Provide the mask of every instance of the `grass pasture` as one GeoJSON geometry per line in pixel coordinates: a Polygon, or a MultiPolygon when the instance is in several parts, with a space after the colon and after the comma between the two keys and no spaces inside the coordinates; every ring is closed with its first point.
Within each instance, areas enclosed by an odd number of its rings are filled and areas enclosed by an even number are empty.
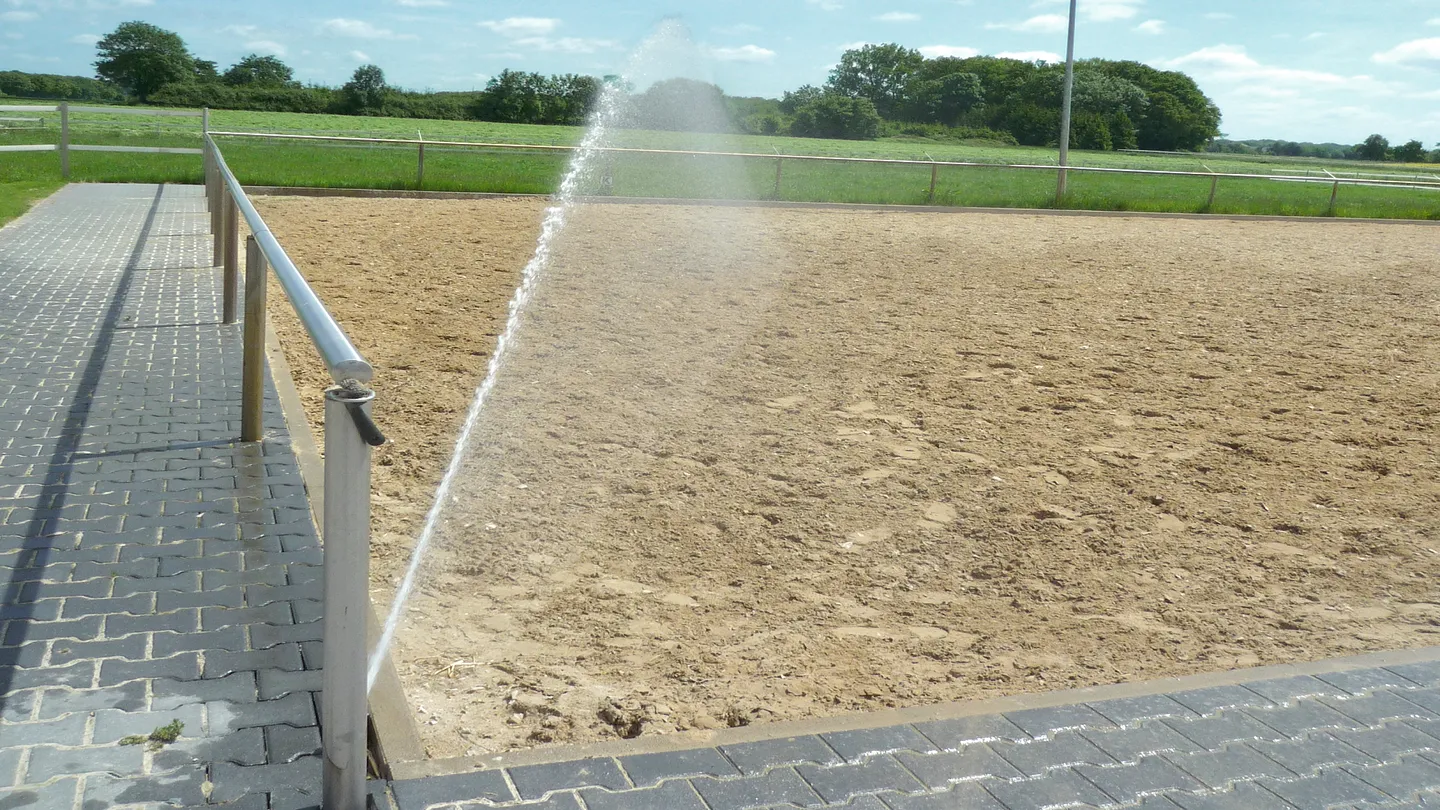
{"type": "MultiPolygon", "coordinates": [[[[641,154],[620,154],[611,158],[616,196],[709,198],[738,197],[793,201],[1041,208],[1056,208],[1054,170],[1001,168],[1007,164],[1053,166],[1056,153],[1047,149],[895,139],[863,142],[741,135],[697,136],[671,132],[627,131],[617,135],[618,145],[635,148],[994,164],[990,167],[941,167],[932,194],[930,165],[889,165],[798,160],[784,160],[777,194],[775,159],[641,154]],[[714,179],[696,186],[696,176],[714,179]]],[[[1060,207],[1093,210],[1322,216],[1331,214],[1329,172],[1440,181],[1433,167],[1242,156],[1074,152],[1073,163],[1079,166],[1172,171],[1218,172],[1222,177],[1212,206],[1208,178],[1071,173],[1070,194],[1060,207]],[[1308,178],[1306,182],[1225,178],[1226,174],[1280,174],[1308,178]]],[[[259,185],[548,194],[557,187],[568,152],[427,146],[423,184],[418,184],[416,147],[222,138],[222,148],[231,167],[246,184],[259,185]]],[[[437,140],[503,144],[572,145],[583,131],[571,127],[213,110],[210,121],[214,130],[437,140]]],[[[87,113],[72,116],[72,143],[103,145],[196,146],[199,142],[198,120],[87,113]]],[[[109,153],[72,153],[72,178],[79,181],[195,183],[201,179],[200,161],[192,156],[109,153]]],[[[1440,189],[1341,186],[1335,216],[1440,220],[1440,189]]],[[[0,183],[53,181],[58,173],[58,156],[52,153],[10,153],[0,160],[0,183]]],[[[0,130],[0,144],[58,142],[59,134],[51,113],[44,128],[0,130]]]]}

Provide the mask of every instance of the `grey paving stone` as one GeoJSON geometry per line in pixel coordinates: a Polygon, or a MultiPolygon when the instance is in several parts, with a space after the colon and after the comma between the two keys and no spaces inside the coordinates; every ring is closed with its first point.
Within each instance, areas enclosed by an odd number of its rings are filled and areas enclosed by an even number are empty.
{"type": "Polygon", "coordinates": [[[1091,743],[1076,731],[1057,732],[1052,739],[1023,744],[999,743],[991,744],[995,751],[1027,776],[1038,776],[1051,769],[1079,764],[1102,765],[1114,764],[1114,760],[1102,750],[1091,743]]]}
{"type": "Polygon", "coordinates": [[[170,591],[186,593],[193,593],[201,590],[201,579],[199,575],[191,573],[172,576],[149,578],[123,578],[115,580],[113,584],[114,596],[125,596],[138,593],[170,591]]]}
{"type": "Polygon", "coordinates": [[[109,659],[102,662],[100,666],[99,686],[110,686],[136,679],[167,678],[173,680],[194,680],[200,677],[199,653],[180,653],[169,658],[134,661],[122,659],[109,659]]]}
{"type": "Polygon", "coordinates": [[[26,582],[21,588],[17,602],[28,603],[57,598],[79,597],[102,598],[111,596],[116,582],[108,579],[92,579],[79,582],[26,582]]]}
{"type": "Polygon", "coordinates": [[[0,606],[0,621],[14,619],[22,619],[45,622],[61,619],[61,610],[65,599],[47,599],[37,602],[27,602],[0,606]]]}
{"type": "Polygon", "coordinates": [[[72,810],[79,799],[79,778],[65,778],[43,785],[22,785],[10,790],[0,790],[0,807],[30,810],[72,810]]]}
{"type": "Polygon", "coordinates": [[[1114,728],[1115,724],[1090,706],[1083,704],[1072,704],[1060,706],[1032,709],[1006,713],[1006,718],[1034,738],[1048,738],[1061,731],[1087,729],[1102,730],[1114,728]]]}
{"type": "Polygon", "coordinates": [[[1205,749],[1214,750],[1232,742],[1251,740],[1278,741],[1288,739],[1286,735],[1266,725],[1243,713],[1235,711],[1228,711],[1192,720],[1165,720],[1161,721],[1205,749]]]}
{"type": "Polygon", "coordinates": [[[221,650],[235,652],[244,651],[247,645],[245,629],[241,627],[231,627],[212,632],[176,633],[164,632],[153,635],[154,655],[158,657],[167,657],[179,652],[221,650]]]}
{"type": "Polygon", "coordinates": [[[317,802],[321,792],[321,763],[319,758],[303,758],[290,763],[255,766],[239,766],[227,763],[217,763],[211,766],[213,787],[211,802],[227,802],[260,790],[269,790],[273,794],[277,787],[288,787],[310,796],[317,802]]]}
{"type": "Polygon", "coordinates": [[[7,722],[17,723],[31,720],[32,711],[39,695],[39,690],[24,690],[26,691],[13,692],[0,699],[0,718],[7,722]]]}
{"type": "Polygon", "coordinates": [[[1052,771],[1040,777],[1019,781],[986,784],[986,788],[1003,804],[1012,809],[1025,808],[1055,808],[1087,804],[1099,807],[1113,803],[1105,794],[1074,771],[1067,768],[1052,771]]]}
{"type": "Polygon", "coordinates": [[[42,783],[56,777],[95,773],[134,774],[141,771],[145,750],[143,745],[73,748],[56,748],[48,746],[37,746],[32,749],[26,775],[27,782],[42,783]]]}
{"type": "Polygon", "coordinates": [[[793,768],[778,768],[761,775],[743,777],[739,779],[719,780],[707,777],[700,777],[690,780],[711,810],[746,810],[790,804],[799,807],[812,807],[823,806],[823,802],[793,768]]]}
{"type": "Polygon", "coordinates": [[[1182,771],[1170,762],[1158,756],[1151,756],[1142,759],[1135,763],[1112,767],[1079,766],[1074,770],[1099,788],[1110,798],[1122,804],[1132,804],[1147,796],[1176,790],[1197,791],[1206,788],[1198,780],[1182,771]]]}
{"type": "Polygon", "coordinates": [[[1387,721],[1407,719],[1433,719],[1437,716],[1414,702],[1404,699],[1403,692],[1396,692],[1382,689],[1374,691],[1367,695],[1344,700],[1321,699],[1322,703],[1345,715],[1350,717],[1367,726],[1374,726],[1387,721]]]}
{"type": "Polygon", "coordinates": [[[1303,738],[1280,743],[1251,742],[1251,747],[1295,773],[1303,776],[1313,774],[1323,768],[1347,764],[1367,765],[1376,763],[1375,759],[1361,751],[1340,741],[1330,734],[1317,732],[1303,738]]]}
{"type": "MultiPolygon", "coordinates": [[[[203,554],[201,541],[197,539],[177,542],[163,542],[152,545],[125,545],[118,548],[119,561],[154,558],[182,558],[199,557],[203,554]]],[[[167,576],[175,572],[166,572],[162,564],[159,576],[167,576]]]]}
{"type": "Polygon", "coordinates": [[[118,709],[126,711],[137,711],[143,709],[146,703],[146,682],[135,681],[108,688],[81,690],[49,689],[43,690],[40,700],[39,719],[47,719],[73,712],[85,712],[106,709],[118,709]]]}
{"type": "Polygon", "coordinates": [[[152,708],[157,711],[165,711],[189,704],[197,704],[215,701],[226,701],[238,704],[253,703],[257,700],[258,694],[254,673],[248,672],[238,672],[223,678],[200,680],[177,681],[166,679],[155,679],[152,684],[152,708]]]}
{"type": "Polygon", "coordinates": [[[52,639],[69,639],[77,641],[95,640],[99,635],[103,617],[93,616],[79,619],[50,622],[34,622],[10,621],[4,636],[6,646],[17,646],[29,641],[52,639]]]}
{"type": "Polygon", "coordinates": [[[1301,810],[1326,810],[1334,805],[1364,801],[1384,801],[1387,797],[1379,791],[1353,776],[1338,769],[1322,770],[1318,775],[1305,777],[1292,781],[1281,781],[1269,779],[1257,780],[1259,784],[1301,810]]]}
{"type": "MultiPolygon", "coordinates": [[[[1244,744],[1233,744],[1216,751],[1207,751],[1186,755],[1165,755],[1168,760],[1212,789],[1222,789],[1233,783],[1249,781],[1265,776],[1280,778],[1294,778],[1295,774],[1273,760],[1244,744]]],[[[1188,807],[1185,800],[1176,799],[1178,803],[1188,807]]]]}
{"type": "Polygon", "coordinates": [[[1409,688],[1418,685],[1384,668],[1368,668],[1320,674],[1315,677],[1351,695],[1362,695],[1379,688],[1409,688]]]}
{"type": "Polygon", "coordinates": [[[1183,691],[1170,694],[1171,698],[1200,714],[1207,715],[1229,709],[1246,708],[1266,708],[1274,705],[1273,701],[1243,686],[1234,686],[1226,685],[1183,691]]]}
{"type": "Polygon", "coordinates": [[[12,787],[20,781],[18,771],[23,750],[19,748],[7,748],[0,751],[0,789],[12,787]]]}
{"type": "Polygon", "coordinates": [[[1385,667],[1390,671],[1408,680],[1424,686],[1435,687],[1440,687],[1440,660],[1412,664],[1385,667]]]}
{"type": "Polygon", "coordinates": [[[1148,721],[1132,727],[1106,731],[1081,731],[1082,735],[1118,762],[1132,762],[1149,755],[1164,752],[1190,753],[1202,749],[1198,744],[1180,734],[1170,727],[1160,722],[1148,721]]]}
{"type": "Polygon", "coordinates": [[[193,766],[186,769],[158,775],[117,777],[105,775],[87,777],[82,810],[98,810],[116,805],[181,806],[197,806],[205,803],[204,787],[205,775],[203,767],[193,766]]]}
{"type": "Polygon", "coordinates": [[[244,591],[240,586],[209,591],[194,592],[162,591],[157,593],[156,612],[172,612],[180,609],[217,606],[237,608],[244,606],[244,591]]]}
{"type": "Polygon", "coordinates": [[[584,799],[587,810],[708,810],[690,782],[679,780],[660,785],[618,793],[612,793],[601,790],[591,790],[579,791],[584,799]]]}
{"type": "Polygon", "coordinates": [[[1255,783],[1238,783],[1233,789],[1207,794],[1195,794],[1175,793],[1167,797],[1186,810],[1296,810],[1295,806],[1286,801],[1276,794],[1255,783]]]}
{"type": "MultiPolygon", "coordinates": [[[[506,806],[506,810],[582,810],[579,802],[578,793],[572,791],[554,795],[548,799],[531,802],[522,802],[506,806]]],[[[456,806],[462,810],[481,810],[488,807],[483,804],[466,803],[456,806]]]]}
{"type": "Polygon", "coordinates": [[[204,590],[213,590],[230,587],[261,584],[279,586],[288,584],[287,573],[283,567],[274,566],[237,572],[219,571],[204,571],[199,573],[204,590]]]}
{"type": "Polygon", "coordinates": [[[118,742],[122,738],[133,735],[148,735],[154,730],[178,720],[183,724],[182,735],[188,737],[199,737],[204,724],[202,705],[191,705],[168,711],[145,712],[141,711],[104,710],[94,712],[95,720],[93,742],[97,745],[105,745],[118,742]]]}
{"type": "Polygon", "coordinates": [[[253,703],[238,703],[218,702],[209,704],[209,716],[212,733],[221,733],[243,728],[260,727],[284,724],[300,727],[316,725],[314,701],[309,693],[294,693],[283,698],[272,700],[263,700],[253,703]]]}
{"type": "Polygon", "coordinates": [[[95,661],[76,661],[64,665],[51,667],[5,667],[2,672],[10,689],[19,690],[49,686],[77,688],[90,688],[94,679],[95,661]]]}
{"type": "Polygon", "coordinates": [[[299,644],[283,644],[264,650],[241,652],[215,651],[206,655],[204,666],[204,677],[209,678],[220,677],[238,671],[270,669],[285,670],[300,670],[304,668],[299,644]]]}
{"type": "Polygon", "coordinates": [[[273,700],[297,692],[309,692],[321,690],[322,674],[319,670],[296,671],[273,669],[264,669],[256,672],[259,688],[259,695],[262,700],[273,700]]]}
{"type": "Polygon", "coordinates": [[[1121,725],[1132,725],[1145,720],[1152,720],[1164,718],[1178,718],[1187,719],[1197,717],[1197,712],[1164,695],[1153,695],[1126,698],[1122,698],[1093,702],[1087,705],[1115,723],[1121,725]]]}
{"type": "Polygon", "coordinates": [[[892,810],[1013,810],[1004,806],[991,794],[980,785],[973,783],[960,783],[946,791],[915,794],[889,794],[881,797],[885,805],[892,810]]]}
{"type": "Polygon", "coordinates": [[[820,735],[823,740],[847,762],[855,762],[872,755],[904,750],[920,753],[933,752],[940,749],[933,742],[911,726],[901,725],[859,730],[835,732],[820,735]]]}
{"type": "Polygon", "coordinates": [[[722,746],[721,750],[743,775],[762,773],[773,766],[813,763],[819,765],[829,765],[842,763],[841,758],[819,736],[801,736],[722,746]]]}
{"type": "Polygon", "coordinates": [[[702,748],[681,751],[636,755],[619,758],[619,764],[636,787],[645,787],[670,778],[706,775],[718,777],[738,776],[741,772],[716,748],[702,748]]]}
{"type": "Polygon", "coordinates": [[[62,614],[63,618],[78,618],[90,616],[101,616],[112,613],[124,613],[139,614],[153,612],[154,595],[147,593],[140,593],[122,597],[94,599],[83,597],[72,597],[64,599],[62,614]]]}
{"type": "Polygon", "coordinates": [[[250,626],[251,643],[254,649],[267,649],[278,644],[312,641],[319,641],[323,639],[323,621],[303,624],[289,625],[273,625],[263,624],[250,626]]]}
{"type": "Polygon", "coordinates": [[[1316,700],[1303,700],[1272,709],[1247,709],[1245,713],[1274,729],[1289,737],[1299,737],[1312,730],[1329,729],[1351,729],[1361,727],[1357,721],[1332,709],[1316,700]]]}
{"type": "Polygon", "coordinates": [[[1419,756],[1412,756],[1370,767],[1349,767],[1344,770],[1393,799],[1402,801],[1416,798],[1422,792],[1440,789],[1440,764],[1419,756]]]}
{"type": "Polygon", "coordinates": [[[194,765],[206,765],[218,762],[224,762],[236,765],[263,765],[277,760],[268,758],[264,728],[247,728],[217,736],[197,737],[185,737],[152,754],[152,773],[180,769],[194,765]]]}
{"type": "Polygon", "coordinates": [[[832,804],[841,804],[858,795],[879,793],[883,791],[916,792],[926,787],[904,768],[899,762],[889,755],[872,757],[862,763],[828,767],[804,765],[795,766],[796,771],[822,799],[832,804]]]}
{"type": "Polygon", "coordinates": [[[1400,693],[1401,697],[1424,708],[1440,718],[1440,689],[1434,688],[1410,690],[1400,693]]]}
{"type": "Polygon", "coordinates": [[[126,614],[114,614],[105,618],[106,635],[117,638],[134,633],[169,631],[182,634],[194,632],[198,625],[199,613],[197,609],[183,609],[169,613],[134,616],[126,614]]]}
{"type": "Polygon", "coordinates": [[[599,758],[550,764],[523,766],[506,770],[521,799],[540,799],[550,792],[554,791],[587,787],[601,787],[616,791],[631,788],[615,759],[599,758]]]}
{"type": "Polygon", "coordinates": [[[302,756],[320,756],[321,738],[319,727],[310,727],[298,728],[286,725],[271,725],[264,728],[265,748],[269,753],[269,762],[280,763],[290,762],[302,756]]]}
{"type": "Polygon", "coordinates": [[[0,725],[0,746],[6,747],[49,744],[60,746],[76,746],[83,745],[89,715],[82,713],[76,713],[49,720],[0,725]]]}
{"type": "Polygon", "coordinates": [[[1008,780],[1023,778],[1023,774],[984,744],[972,744],[964,747],[958,751],[945,751],[933,754],[917,754],[902,751],[894,756],[929,788],[942,789],[953,783],[991,778],[1008,780]]]}
{"type": "Polygon", "coordinates": [[[517,800],[500,770],[487,770],[468,773],[392,782],[391,788],[399,810],[422,810],[441,803],[472,800],[499,803],[513,802],[517,800]]]}
{"type": "Polygon", "coordinates": [[[1245,683],[1247,688],[1279,704],[1292,703],[1303,698],[1326,696],[1338,697],[1348,694],[1346,690],[1341,690],[1329,683],[1310,675],[1302,675],[1290,677],[1245,683]]]}
{"type": "Polygon", "coordinates": [[[1342,742],[1379,760],[1388,761],[1406,754],[1440,751],[1440,741],[1403,722],[1391,722],[1356,731],[1334,731],[1334,736],[1342,742]]]}

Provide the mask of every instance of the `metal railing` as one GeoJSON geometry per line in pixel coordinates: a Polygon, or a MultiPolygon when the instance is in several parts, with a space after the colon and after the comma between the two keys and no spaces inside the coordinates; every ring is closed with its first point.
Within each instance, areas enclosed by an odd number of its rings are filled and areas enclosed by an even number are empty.
{"type": "MultiPolygon", "coordinates": [[[[1293,174],[1255,174],[1251,173],[1083,166],[1046,164],[989,163],[985,162],[826,156],[813,155],[679,150],[625,147],[604,147],[593,151],[618,154],[640,154],[748,159],[775,162],[774,198],[780,198],[784,162],[788,161],[930,167],[931,171],[927,202],[934,202],[941,168],[980,168],[1089,174],[1203,178],[1210,180],[1207,208],[1214,205],[1221,180],[1262,180],[1321,183],[1332,185],[1329,212],[1334,214],[1341,185],[1440,190],[1440,176],[1424,179],[1388,179],[1377,177],[1348,177],[1327,172],[1325,177],[1293,174]]],[[[355,136],[225,131],[211,131],[212,136],[268,140],[404,146],[415,147],[417,157],[417,187],[423,185],[426,148],[502,150],[553,152],[574,152],[578,146],[361,137],[355,136]]]]}
{"type": "Polygon", "coordinates": [[[372,448],[386,441],[369,415],[375,393],[366,386],[374,372],[318,298],[261,217],[207,131],[203,136],[207,203],[212,217],[215,265],[224,265],[224,322],[235,323],[239,292],[239,219],[243,217],[252,233],[246,240],[242,388],[242,442],[261,440],[264,390],[267,266],[271,268],[336,384],[325,392],[324,433],[324,501],[321,532],[324,556],[324,660],[321,699],[323,778],[324,810],[365,810],[367,797],[368,697],[366,688],[371,466],[372,448]]]}
{"type": "Polygon", "coordinates": [[[12,105],[0,105],[0,112],[58,112],[60,119],[60,132],[58,144],[34,144],[0,145],[0,152],[59,151],[62,179],[70,179],[70,152],[129,152],[134,153],[202,155],[202,149],[190,147],[149,147],[141,146],[76,144],[71,142],[71,114],[138,115],[164,117],[197,118],[202,119],[202,133],[208,129],[209,111],[165,110],[147,108],[70,106],[66,101],[54,106],[12,105]]]}

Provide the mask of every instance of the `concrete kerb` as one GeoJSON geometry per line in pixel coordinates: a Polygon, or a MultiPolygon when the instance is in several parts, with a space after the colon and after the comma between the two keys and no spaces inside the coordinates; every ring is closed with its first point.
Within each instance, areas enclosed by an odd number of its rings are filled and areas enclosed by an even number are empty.
{"type": "MultiPolygon", "coordinates": [[[[393,778],[393,763],[423,760],[424,753],[413,714],[409,709],[398,672],[392,660],[387,658],[370,696],[371,727],[378,754],[375,769],[386,778],[393,778]]],[[[318,528],[324,509],[323,459],[307,418],[278,334],[267,321],[266,353],[277,394],[291,437],[292,451],[297,460],[310,502],[312,515],[318,528]]],[[[367,624],[368,643],[372,646],[378,641],[380,627],[375,607],[372,601],[367,624]]]]}
{"type": "MultiPolygon", "coordinates": [[[[586,204],[632,205],[668,205],[866,212],[945,214],[980,214],[1079,217],[1107,217],[1176,220],[1401,225],[1440,227],[1440,220],[1424,220],[1301,216],[1183,213],[980,207],[953,207],[929,205],[890,205],[882,204],[799,202],[755,200],[728,200],[609,196],[579,198],[586,204]]],[[[453,200],[515,199],[550,200],[553,196],[538,194],[426,191],[412,190],[247,186],[245,191],[252,196],[288,196],[326,198],[453,200]]]]}
{"type": "Polygon", "coordinates": [[[542,748],[498,754],[391,763],[393,779],[399,780],[592,759],[672,752],[793,737],[878,728],[924,722],[955,719],[1124,698],[1142,697],[1217,686],[1229,686],[1303,675],[1319,675],[1354,670],[1440,661],[1440,646],[1414,650],[1390,651],[1315,662],[1286,664],[1050,692],[956,702],[711,731],[688,732],[645,738],[542,748]]]}

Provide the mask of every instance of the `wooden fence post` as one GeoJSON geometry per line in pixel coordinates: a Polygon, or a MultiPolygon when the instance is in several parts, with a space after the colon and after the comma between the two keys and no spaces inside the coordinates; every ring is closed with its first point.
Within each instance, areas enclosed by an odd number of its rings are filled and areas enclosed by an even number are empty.
{"type": "Polygon", "coordinates": [[[62,179],[66,180],[70,179],[70,161],[69,150],[70,144],[69,121],[69,107],[68,102],[62,101],[59,106],[61,129],[59,149],[62,179]]]}
{"type": "Polygon", "coordinates": [[[418,145],[417,179],[416,184],[417,189],[423,189],[424,177],[425,155],[425,145],[422,139],[418,145]]]}
{"type": "Polygon", "coordinates": [[[774,199],[779,200],[780,198],[782,174],[783,170],[783,158],[777,157],[776,170],[774,186],[774,199]]]}
{"type": "Polygon", "coordinates": [[[935,199],[935,195],[938,176],[939,163],[932,163],[932,169],[928,195],[927,200],[927,204],[933,204],[935,199]]]}
{"type": "Polygon", "coordinates": [[[1216,197],[1218,185],[1218,175],[1212,176],[1212,183],[1206,208],[1207,212],[1214,208],[1213,207],[1216,197]]]}
{"type": "Polygon", "coordinates": [[[1336,213],[1336,209],[1338,196],[1339,181],[1337,179],[1332,186],[1332,194],[1329,205],[1328,214],[1333,217],[1336,213]]]}

